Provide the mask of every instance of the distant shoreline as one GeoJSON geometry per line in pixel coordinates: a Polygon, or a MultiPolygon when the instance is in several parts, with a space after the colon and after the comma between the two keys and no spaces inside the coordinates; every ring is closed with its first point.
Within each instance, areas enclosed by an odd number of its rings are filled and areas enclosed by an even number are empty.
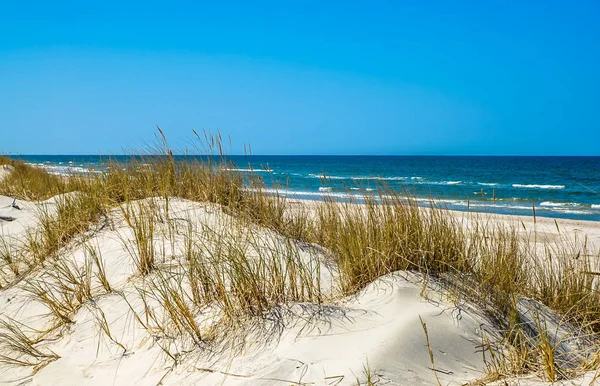
{"type": "MultiPolygon", "coordinates": [[[[363,194],[376,194],[380,188],[403,192],[426,203],[433,197],[440,206],[452,210],[485,212],[510,215],[527,216],[532,215],[532,204],[538,217],[600,221],[600,167],[600,157],[503,156],[261,156],[226,156],[226,160],[233,163],[228,169],[239,172],[244,179],[260,178],[268,189],[281,191],[293,198],[321,200],[331,197],[338,199],[360,199],[363,194]]],[[[141,156],[72,156],[68,155],[54,156],[39,155],[16,157],[31,165],[42,167],[52,174],[63,175],[71,173],[82,174],[99,172],[108,159],[126,163],[141,156]]],[[[206,160],[206,156],[196,155],[174,155],[175,160],[206,160]]],[[[214,156],[214,160],[221,161],[220,156],[214,156]]]]}

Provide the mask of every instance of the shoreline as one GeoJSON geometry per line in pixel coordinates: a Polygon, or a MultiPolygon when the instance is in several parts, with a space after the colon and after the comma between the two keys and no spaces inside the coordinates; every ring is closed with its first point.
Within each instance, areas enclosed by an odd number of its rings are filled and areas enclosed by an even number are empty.
{"type": "MultiPolygon", "coordinates": [[[[497,216],[508,219],[515,218],[521,221],[522,220],[527,223],[530,222],[534,223],[533,215],[510,214],[485,211],[469,210],[465,210],[449,209],[439,205],[439,209],[443,211],[452,213],[458,217],[468,215],[482,215],[497,216]]],[[[536,213],[536,222],[544,223],[549,222],[553,224],[555,219],[558,222],[565,222],[572,225],[577,225],[578,223],[585,224],[596,224],[600,228],[600,220],[591,220],[544,216],[545,215],[536,213]]],[[[292,198],[288,196],[287,199],[292,203],[301,203],[305,202],[310,203],[325,203],[325,201],[316,199],[292,198]]],[[[364,203],[350,202],[346,202],[351,205],[364,205],[364,203]]],[[[418,205],[421,207],[427,209],[427,206],[423,205],[418,205]]],[[[347,203],[344,201],[336,202],[342,204],[347,203]]],[[[416,198],[419,200],[427,200],[424,198],[416,198]]],[[[436,198],[431,200],[435,202],[436,198]]],[[[438,200],[444,200],[443,198],[438,200]]]]}
{"type": "MultiPolygon", "coordinates": [[[[93,235],[89,243],[97,247],[107,269],[110,286],[128,296],[99,292],[100,284],[95,284],[93,306],[82,306],[73,316],[68,329],[40,347],[55,356],[31,376],[24,368],[12,369],[0,375],[0,379],[20,381],[30,376],[32,385],[55,384],[95,384],[99,386],[117,380],[119,385],[136,382],[171,385],[215,384],[238,385],[241,378],[243,384],[262,385],[279,384],[263,380],[273,378],[293,383],[298,379],[317,384],[325,383],[327,376],[335,375],[342,385],[356,384],[355,379],[365,382],[368,377],[393,384],[438,384],[429,360],[428,345],[434,350],[436,367],[444,372],[436,374],[444,384],[462,383],[485,377],[485,364],[480,351],[482,339],[501,333],[478,303],[452,303],[446,288],[416,272],[399,271],[380,277],[355,294],[332,298],[323,305],[330,316],[321,315],[323,308],[312,311],[307,302],[290,302],[275,337],[253,333],[223,335],[223,343],[230,344],[239,338],[250,341],[243,352],[232,351],[215,361],[198,350],[172,370],[164,370],[169,358],[152,341],[152,330],[137,323],[138,317],[144,324],[142,305],[149,301],[160,310],[161,304],[154,299],[139,300],[135,294],[140,283],[126,247],[134,237],[117,207],[108,213],[114,224],[93,235]],[[108,333],[95,325],[100,320],[97,311],[107,321],[108,333]],[[121,361],[126,361],[127,367],[120,368],[121,361]],[[422,323],[426,324],[427,332],[423,333],[422,323]],[[197,371],[198,367],[211,371],[197,371]]],[[[557,232],[555,222],[547,218],[534,225],[533,218],[444,211],[457,219],[510,223],[522,229],[521,221],[528,230],[546,237],[537,241],[545,245],[571,237],[575,233],[584,233],[600,243],[600,222],[560,221],[561,232],[557,232]]],[[[169,216],[188,219],[198,231],[207,226],[228,238],[232,237],[233,218],[223,213],[218,205],[171,197],[169,201],[169,216]]],[[[25,282],[0,291],[0,302],[8,304],[3,315],[40,331],[52,321],[40,300],[32,300],[24,291],[25,282]]],[[[6,235],[18,236],[24,234],[27,224],[36,225],[35,208],[41,206],[54,207],[58,198],[35,202],[22,200],[20,210],[8,207],[12,199],[6,196],[0,196],[0,213],[7,211],[16,218],[13,222],[0,222],[0,228],[10,231],[6,235]]],[[[290,247],[277,233],[264,227],[246,227],[259,244],[273,245],[277,254],[290,247]]],[[[85,269],[85,246],[75,245],[62,251],[59,258],[85,269]]],[[[30,280],[57,280],[51,273],[51,265],[31,274],[30,280]]],[[[314,210],[318,202],[305,200],[290,201],[291,207],[314,210]]],[[[530,378],[515,377],[516,384],[541,386],[547,383],[530,378]]],[[[164,198],[148,198],[137,202],[159,201],[156,207],[164,215],[164,198]]],[[[323,285],[336,276],[335,270],[321,272],[323,285]]],[[[160,258],[168,266],[182,257],[165,255],[160,258]]],[[[170,243],[166,235],[157,236],[163,248],[170,243]]],[[[210,318],[200,314],[201,322],[210,326],[210,318]]],[[[591,371],[580,379],[591,380],[595,374],[591,371]]],[[[186,244],[185,237],[174,242],[181,246],[186,244]]]]}
{"type": "MultiPolygon", "coordinates": [[[[523,201],[529,206],[522,206],[516,201],[492,201],[477,199],[461,199],[446,197],[414,196],[403,194],[403,190],[394,190],[401,197],[410,198],[426,206],[432,201],[437,204],[440,209],[467,213],[471,212],[524,217],[533,216],[532,201],[523,201]],[[509,202],[517,202],[513,205],[509,202]]],[[[320,192],[296,191],[266,187],[261,190],[270,195],[278,195],[293,200],[324,202],[329,199],[344,202],[361,202],[365,196],[363,193],[353,193],[349,190],[345,192],[337,192],[333,193],[325,190],[320,192]]],[[[535,206],[535,216],[553,219],[600,222],[600,211],[597,213],[588,211],[596,211],[596,204],[590,204],[589,208],[585,207],[586,212],[578,212],[570,208],[570,204],[554,206],[540,204],[554,204],[550,201],[544,201],[535,206]],[[595,219],[577,218],[572,216],[583,217],[592,215],[595,219]],[[562,210],[556,208],[567,208],[562,210]]],[[[371,189],[367,196],[377,199],[376,189],[371,189]]],[[[387,196],[383,190],[383,196],[387,196]]]]}
{"type": "MultiPolygon", "coordinates": [[[[467,228],[474,222],[486,223],[513,228],[527,240],[539,244],[552,244],[580,242],[583,237],[587,238],[589,248],[596,256],[600,251],[600,221],[565,219],[559,219],[537,216],[534,222],[533,216],[525,216],[472,211],[466,212],[448,209],[438,209],[451,216],[467,228]]],[[[288,199],[290,204],[300,206],[313,212],[318,205],[327,204],[323,201],[296,199],[288,199]]],[[[351,205],[359,207],[365,205],[361,203],[350,203],[338,202],[337,205],[351,205]]],[[[431,209],[423,206],[418,206],[427,212],[431,209]]]]}
{"type": "MultiPolygon", "coordinates": [[[[537,256],[552,257],[559,269],[553,273],[569,272],[561,262],[572,251],[561,246],[586,238],[594,252],[600,245],[600,222],[536,217],[494,214],[487,212],[440,210],[443,219],[426,215],[432,211],[426,206],[404,207],[399,200],[396,215],[378,217],[378,207],[367,222],[362,217],[364,203],[333,203],[340,206],[353,205],[349,210],[335,211],[334,223],[322,222],[316,234],[302,240],[293,233],[312,228],[277,228],[270,225],[286,226],[289,215],[309,213],[301,219],[309,225],[322,201],[287,198],[281,213],[266,194],[252,200],[247,194],[231,195],[258,216],[255,221],[215,200],[200,199],[190,187],[188,199],[151,189],[145,195],[108,205],[98,218],[85,219],[86,210],[97,208],[100,185],[89,185],[83,194],[63,193],[44,200],[17,200],[17,208],[9,196],[0,196],[0,215],[13,220],[0,222],[0,253],[4,263],[0,304],[6,304],[0,316],[0,333],[25,342],[26,353],[15,352],[0,339],[0,354],[9,354],[13,364],[0,378],[14,384],[28,379],[32,385],[55,384],[175,384],[276,385],[275,379],[290,384],[329,384],[333,376],[338,384],[368,384],[368,380],[394,384],[461,384],[491,375],[481,349],[485,339],[501,339],[506,327],[489,313],[499,309],[492,295],[448,291],[445,274],[461,273],[461,262],[476,262],[488,255],[497,262],[479,282],[457,282],[461,286],[487,286],[499,275],[509,281],[520,266],[502,264],[506,260],[519,264],[521,252],[534,269],[537,256]],[[519,247],[516,253],[495,237],[505,224],[516,230],[508,239],[519,247]],[[554,248],[565,255],[537,255],[545,247],[554,248]],[[29,367],[20,365],[22,357],[34,364],[29,367]],[[82,219],[81,228],[67,228],[82,219]],[[38,240],[49,240],[40,250],[38,240]],[[349,228],[343,222],[350,217],[349,228]]],[[[535,281],[529,279],[522,291],[500,287],[492,291],[513,294],[519,299],[515,309],[522,320],[536,320],[546,298],[535,298],[535,281]]],[[[177,180],[169,178],[170,165],[150,175],[179,187],[177,180]]],[[[553,332],[552,320],[560,320],[558,312],[548,308],[544,317],[553,332]]],[[[575,326],[562,321],[558,326],[570,336],[579,333],[575,326]]],[[[195,181],[212,181],[199,173],[195,181]]],[[[561,280],[546,276],[553,284],[562,285],[561,280]]],[[[596,262],[584,249],[582,256],[596,262]]],[[[539,272],[542,276],[550,272],[542,267],[539,272]]],[[[564,336],[549,338],[562,341],[564,336]]]]}
{"type": "MultiPolygon", "coordinates": [[[[328,196],[344,199],[360,199],[362,189],[368,193],[376,193],[377,189],[388,187],[400,193],[407,192],[425,201],[435,196],[435,201],[451,210],[466,211],[473,210],[501,214],[524,216],[531,215],[533,203],[537,214],[541,217],[595,221],[600,221],[600,196],[593,191],[600,191],[599,180],[595,177],[596,169],[573,170],[570,176],[547,173],[542,177],[537,173],[544,172],[530,165],[524,173],[512,173],[515,164],[496,166],[496,162],[489,162],[470,164],[456,163],[464,168],[457,172],[452,168],[445,168],[444,162],[436,161],[433,166],[440,167],[441,171],[426,168],[429,163],[425,162],[392,164],[387,166],[373,161],[376,157],[363,156],[348,164],[326,161],[321,165],[319,160],[329,158],[318,156],[306,156],[306,165],[298,165],[293,156],[230,156],[234,166],[228,170],[237,171],[244,178],[251,175],[262,178],[266,185],[264,190],[278,190],[283,194],[301,199],[316,200],[324,199],[328,196]],[[326,182],[320,181],[323,173],[326,177],[326,182]],[[250,159],[253,165],[247,165],[250,159]]],[[[68,163],[69,156],[57,156],[56,162],[44,156],[38,159],[23,160],[30,165],[43,168],[54,175],[68,174],[70,170],[76,174],[87,172],[92,174],[101,171],[102,165],[95,164],[97,156],[87,163],[68,163]],[[49,163],[40,164],[44,160],[49,163]]],[[[197,155],[188,155],[179,159],[198,159],[197,155]]],[[[125,163],[130,155],[123,155],[120,160],[125,163]]]]}

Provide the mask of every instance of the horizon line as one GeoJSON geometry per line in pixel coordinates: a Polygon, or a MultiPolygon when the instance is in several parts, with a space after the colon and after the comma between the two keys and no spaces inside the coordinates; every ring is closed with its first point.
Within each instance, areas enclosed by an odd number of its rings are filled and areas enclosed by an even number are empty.
{"type": "MultiPolygon", "coordinates": [[[[558,155],[546,154],[224,154],[223,157],[316,157],[600,157],[600,154],[594,155],[556,154],[558,155]]],[[[37,154],[33,153],[24,153],[12,154],[0,153],[0,156],[16,157],[23,156],[116,156],[158,156],[164,154],[155,154],[131,153],[127,154],[107,153],[74,153],[70,154],[66,153],[41,153],[37,154]]],[[[188,156],[192,157],[205,156],[220,156],[217,154],[210,155],[204,154],[176,154],[175,152],[174,156],[188,156]]]]}

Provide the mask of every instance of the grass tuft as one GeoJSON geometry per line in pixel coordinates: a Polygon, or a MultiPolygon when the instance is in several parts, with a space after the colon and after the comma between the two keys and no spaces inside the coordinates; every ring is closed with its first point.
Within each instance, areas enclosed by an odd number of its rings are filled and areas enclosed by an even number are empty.
{"type": "MultiPolygon", "coordinates": [[[[29,230],[21,246],[14,248],[10,239],[0,239],[0,257],[3,285],[25,280],[24,288],[62,324],[71,322],[78,309],[101,293],[113,291],[100,250],[84,243],[85,263],[66,262],[63,252],[107,226],[111,209],[119,209],[132,237],[121,236],[134,261],[140,283],[137,289],[145,309],[134,316],[153,335],[172,340],[187,336],[196,348],[214,337],[204,324],[206,314],[217,315],[222,325],[233,329],[250,320],[259,320],[275,308],[293,302],[325,303],[341,296],[353,294],[382,276],[399,270],[418,271],[447,285],[450,295],[482,306],[504,332],[499,341],[483,340],[484,356],[490,379],[540,370],[551,381],[585,370],[597,370],[600,365],[598,350],[579,357],[572,370],[559,363],[558,346],[545,320],[540,319],[533,336],[518,305],[526,298],[552,309],[564,323],[596,343],[600,327],[600,288],[597,262],[599,253],[589,248],[587,239],[553,245],[530,241],[526,229],[500,226],[476,217],[464,221],[431,203],[429,207],[421,207],[412,194],[381,187],[375,195],[365,194],[359,202],[334,202],[300,204],[267,190],[268,186],[257,176],[241,176],[226,157],[226,147],[221,134],[196,133],[196,157],[180,158],[159,127],[157,137],[159,143],[123,162],[107,159],[99,174],[58,176],[11,158],[0,157],[0,164],[11,164],[14,169],[0,184],[0,194],[24,200],[49,200],[39,204],[39,228],[29,230]],[[184,229],[174,223],[174,198],[216,204],[229,222],[200,227],[188,218],[184,229]],[[173,261],[169,261],[158,246],[166,223],[173,261]],[[178,241],[182,241],[182,260],[175,260],[178,241]],[[91,288],[94,276],[102,288],[91,288]],[[329,274],[338,283],[324,283],[329,274]],[[321,253],[306,252],[315,248],[321,253]]],[[[4,326],[7,350],[17,353],[2,360],[16,364],[23,358],[56,359],[52,355],[37,351],[18,327],[4,326]]],[[[97,312],[100,329],[116,344],[103,313],[97,312]]],[[[161,344],[167,355],[176,360],[169,345],[161,344]]]]}

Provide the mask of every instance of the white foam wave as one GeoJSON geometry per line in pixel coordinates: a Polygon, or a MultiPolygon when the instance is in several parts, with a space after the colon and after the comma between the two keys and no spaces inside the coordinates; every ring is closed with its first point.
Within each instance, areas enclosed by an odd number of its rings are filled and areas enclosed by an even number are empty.
{"type": "MultiPolygon", "coordinates": [[[[300,191],[284,189],[261,189],[262,192],[270,194],[278,194],[284,196],[299,198],[302,197],[318,197],[320,198],[327,197],[348,198],[359,199],[364,196],[360,193],[353,193],[333,192],[329,190],[320,190],[323,189],[330,189],[328,188],[319,188],[320,192],[310,191],[300,191]]],[[[443,199],[436,199],[420,197],[416,198],[412,197],[407,197],[397,196],[397,197],[406,199],[415,200],[420,203],[425,204],[448,205],[468,207],[469,203],[463,200],[443,199]]],[[[475,202],[471,202],[470,206],[475,207],[481,207],[490,206],[484,203],[478,204],[475,202]]],[[[375,198],[388,199],[394,198],[393,196],[385,195],[376,195],[375,198]]],[[[530,210],[530,207],[518,207],[518,208],[530,210]]],[[[256,189],[248,189],[252,191],[256,191],[256,189]]]]}
{"type": "MultiPolygon", "coordinates": [[[[484,203],[472,201],[467,205],[473,208],[498,208],[508,210],[520,210],[531,211],[531,206],[527,206],[510,204],[504,204],[484,203]]],[[[464,206],[467,206],[466,202],[464,206]]]]}
{"type": "MultiPolygon", "coordinates": [[[[515,204],[474,201],[467,202],[463,200],[452,200],[442,199],[440,200],[434,200],[435,203],[444,204],[451,206],[458,206],[476,208],[495,208],[509,210],[517,210],[530,211],[532,210],[531,206],[527,206],[515,204]]],[[[558,205],[542,205],[550,202],[544,202],[535,210],[550,211],[568,214],[590,214],[591,212],[576,208],[580,204],[570,203],[550,203],[553,204],[560,204],[558,205]]]]}
{"type": "Polygon", "coordinates": [[[556,208],[561,207],[571,207],[578,206],[581,204],[573,203],[555,202],[551,202],[547,201],[546,202],[542,202],[539,206],[544,207],[552,207],[556,208]]]}
{"type": "Polygon", "coordinates": [[[512,187],[518,188],[539,189],[564,189],[566,185],[548,185],[528,184],[513,184],[512,187]]]}
{"type": "Polygon", "coordinates": [[[350,177],[340,176],[334,176],[319,174],[310,174],[307,176],[314,178],[318,178],[320,179],[324,177],[327,179],[336,180],[341,180],[350,179],[350,177]]]}
{"type": "Polygon", "coordinates": [[[390,181],[399,181],[406,180],[406,177],[401,177],[397,176],[391,177],[367,176],[344,176],[316,174],[308,174],[309,177],[314,178],[318,178],[320,179],[324,177],[331,180],[353,180],[357,181],[364,180],[369,180],[390,181]]]}
{"type": "Polygon", "coordinates": [[[463,184],[463,181],[423,181],[421,182],[417,182],[418,184],[427,185],[459,185],[463,184]]]}
{"type": "Polygon", "coordinates": [[[355,187],[351,187],[353,188],[350,188],[350,190],[355,191],[362,191],[371,192],[377,190],[373,188],[368,188],[364,189],[355,187]]]}
{"type": "Polygon", "coordinates": [[[332,188],[330,187],[320,187],[317,189],[321,192],[331,192],[332,190],[332,188]]]}
{"type": "Polygon", "coordinates": [[[373,180],[392,181],[403,181],[407,179],[406,177],[354,177],[351,179],[356,180],[373,180]]]}
{"type": "Polygon", "coordinates": [[[234,171],[248,173],[258,172],[267,173],[273,173],[273,170],[256,169],[250,168],[226,168],[226,170],[230,171],[234,171]]]}
{"type": "MultiPolygon", "coordinates": [[[[287,189],[261,189],[262,192],[269,194],[277,194],[281,196],[292,197],[296,198],[305,197],[316,197],[321,198],[326,197],[349,198],[360,198],[362,195],[348,193],[328,192],[330,191],[322,192],[300,191],[289,190],[287,189]]],[[[256,191],[256,189],[248,189],[251,191],[256,191]]]]}
{"type": "MultiPolygon", "coordinates": [[[[422,197],[405,197],[397,196],[397,198],[415,200],[422,205],[444,205],[449,208],[464,209],[468,207],[475,210],[481,210],[486,211],[495,208],[499,210],[531,212],[532,208],[528,205],[522,205],[507,203],[476,201],[470,201],[454,199],[434,199],[422,197]]],[[[333,192],[329,190],[321,190],[326,188],[321,188],[318,192],[314,191],[298,191],[283,189],[262,189],[263,193],[277,194],[293,198],[308,199],[328,198],[356,199],[360,200],[364,197],[362,193],[356,192],[333,192]]],[[[556,213],[581,215],[598,213],[593,211],[580,209],[569,205],[579,205],[570,203],[559,203],[562,204],[567,204],[567,206],[556,206],[540,205],[536,210],[556,213]]],[[[375,195],[375,199],[388,199],[394,197],[385,195],[375,195]]],[[[591,209],[600,209],[600,204],[594,204],[591,209]]],[[[360,190],[358,187],[352,190],[360,190]]]]}
{"type": "Polygon", "coordinates": [[[486,186],[498,186],[498,183],[488,183],[478,182],[479,185],[486,186]]]}
{"type": "Polygon", "coordinates": [[[593,212],[583,210],[579,210],[559,208],[552,208],[551,211],[567,214],[592,214],[593,212]]]}
{"type": "Polygon", "coordinates": [[[102,171],[86,167],[81,166],[59,165],[55,165],[44,163],[29,163],[31,165],[42,168],[51,174],[59,176],[81,175],[92,174],[97,174],[102,173],[102,171]]]}

